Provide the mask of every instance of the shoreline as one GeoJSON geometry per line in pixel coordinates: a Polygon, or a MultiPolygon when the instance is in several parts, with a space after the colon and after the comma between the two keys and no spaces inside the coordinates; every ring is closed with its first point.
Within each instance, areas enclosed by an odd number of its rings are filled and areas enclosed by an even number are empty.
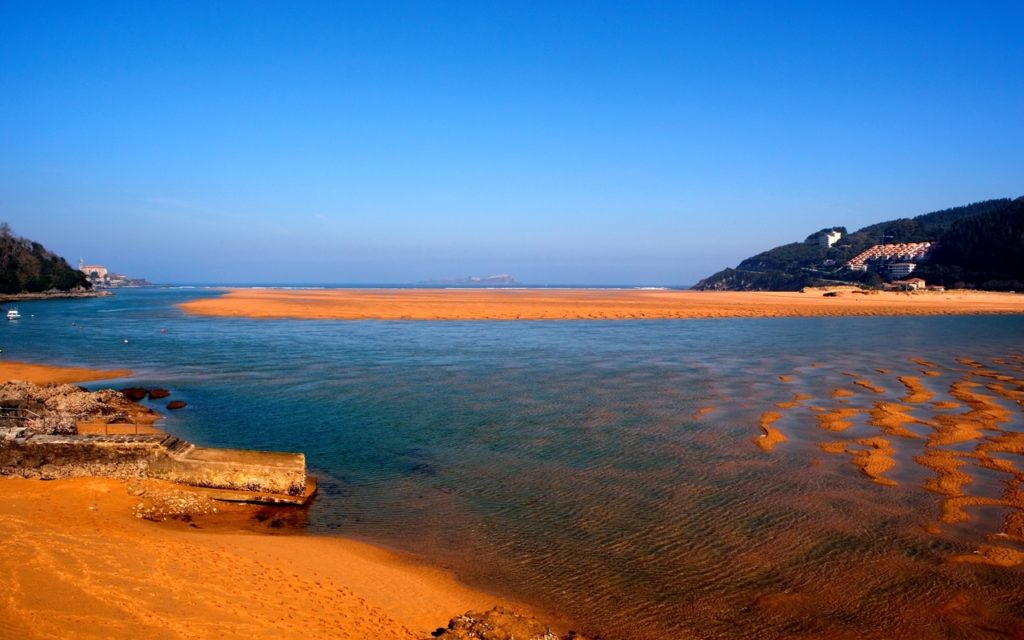
{"type": "MultiPolygon", "coordinates": [[[[530,617],[538,612],[513,600],[466,585],[424,559],[351,538],[305,535],[305,508],[216,502],[201,490],[160,480],[87,476],[52,480],[0,477],[0,589],[0,636],[31,638],[281,638],[398,638],[422,640],[464,613],[508,606],[530,617]]],[[[58,384],[126,377],[130,372],[0,361],[0,382],[16,380],[58,384]]]]}
{"type": "Polygon", "coordinates": [[[41,300],[62,299],[74,299],[87,298],[106,297],[114,294],[107,290],[89,291],[47,292],[8,294],[4,294],[0,295],[0,303],[41,300]]]}
{"type": "Polygon", "coordinates": [[[218,526],[219,514],[210,517],[197,531],[194,521],[148,522],[131,511],[141,498],[132,495],[126,481],[91,477],[50,481],[0,478],[0,569],[6,577],[0,587],[0,634],[13,637],[112,638],[160,637],[247,638],[424,638],[462,612],[510,605],[506,599],[465,586],[448,573],[392,551],[350,539],[301,535],[273,535],[242,530],[238,524],[242,507],[220,506],[229,521],[218,526]]]}
{"type": "Polygon", "coordinates": [[[0,384],[16,380],[38,384],[66,384],[123,378],[133,375],[132,371],[128,369],[104,370],[80,367],[51,365],[25,362],[21,361],[0,361],[0,384]]]}
{"type": "Polygon", "coordinates": [[[603,320],[880,316],[1024,314],[1024,294],[970,291],[926,292],[865,292],[836,288],[834,296],[824,296],[825,289],[800,292],[733,292],[569,289],[562,290],[386,289],[229,289],[221,296],[188,301],[177,305],[189,315],[265,319],[371,320],[603,320]]]}

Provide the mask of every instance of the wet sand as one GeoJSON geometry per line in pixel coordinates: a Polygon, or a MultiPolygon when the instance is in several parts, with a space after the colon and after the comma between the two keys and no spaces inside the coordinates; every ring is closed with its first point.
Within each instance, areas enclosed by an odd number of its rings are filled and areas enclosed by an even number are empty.
{"type": "Polygon", "coordinates": [[[770,411],[762,414],[760,418],[760,426],[762,433],[759,437],[755,439],[755,443],[764,451],[771,451],[778,444],[787,440],[787,438],[782,431],[773,426],[773,423],[783,417],[781,413],[770,411]]]}
{"type": "Polygon", "coordinates": [[[34,364],[15,361],[0,361],[0,383],[18,380],[36,384],[59,383],[72,383],[128,377],[133,373],[128,369],[109,370],[100,370],[76,367],[68,367],[34,364]]]}
{"type": "MultiPolygon", "coordinates": [[[[816,402],[811,408],[818,427],[832,437],[856,426],[856,434],[872,428],[878,435],[817,442],[817,449],[828,454],[849,456],[849,461],[876,484],[894,486],[898,483],[888,476],[895,472],[907,449],[915,452],[909,459],[932,473],[920,484],[922,490],[942,496],[935,521],[925,528],[934,535],[941,531],[941,525],[971,522],[977,507],[1005,509],[1003,530],[991,533],[975,546],[973,553],[947,556],[946,560],[953,563],[982,564],[1006,568],[1024,565],[1024,467],[1016,457],[1024,454],[1024,433],[1016,430],[1020,417],[1005,405],[1014,403],[1019,411],[1024,411],[1024,378],[997,371],[973,359],[961,357],[956,361],[964,366],[940,399],[914,375],[895,375],[906,390],[902,398],[848,370],[841,374],[871,393],[890,397],[884,400],[861,398],[856,406],[848,405],[859,397],[839,386],[825,398],[801,397],[816,402]],[[982,495],[976,481],[981,469],[1002,475],[1003,489],[996,494],[982,495]]],[[[770,426],[784,416],[776,410],[761,414],[761,436],[754,441],[767,452],[790,439],[786,431],[770,426]]],[[[775,408],[787,411],[800,409],[800,402],[776,402],[775,408]]],[[[925,373],[938,369],[936,365],[919,357],[910,361],[925,368],[925,373]]],[[[780,394],[792,384],[802,382],[798,377],[786,376],[780,394]]],[[[1024,361],[1024,357],[1012,356],[994,364],[1004,365],[1024,361]]],[[[878,374],[891,375],[888,369],[874,369],[878,374]]]]}
{"type": "Polygon", "coordinates": [[[795,292],[727,292],[563,289],[545,290],[332,289],[284,290],[268,289],[233,289],[220,296],[189,301],[179,306],[195,315],[258,318],[425,320],[558,320],[841,316],[955,315],[962,314],[1024,314],[1024,295],[976,291],[900,293],[888,292],[861,293],[843,292],[839,297],[823,297],[821,291],[795,292]]]}
{"type": "Polygon", "coordinates": [[[299,638],[425,638],[453,616],[471,609],[488,609],[503,600],[463,586],[447,574],[375,547],[346,539],[240,533],[233,525],[196,529],[183,522],[153,523],[132,514],[141,498],[130,495],[124,482],[101,478],[79,478],[49,482],[0,477],[0,599],[0,638],[299,638]]]}

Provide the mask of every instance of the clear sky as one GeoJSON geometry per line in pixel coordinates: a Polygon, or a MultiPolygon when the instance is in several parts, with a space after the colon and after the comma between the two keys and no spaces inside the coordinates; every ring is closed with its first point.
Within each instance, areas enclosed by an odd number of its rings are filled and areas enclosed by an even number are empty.
{"type": "Polygon", "coordinates": [[[77,263],[79,257],[155,281],[393,283],[508,272],[527,283],[687,284],[752,254],[832,225],[858,226],[1024,191],[1024,2],[596,2],[266,2],[70,3],[0,0],[0,220],[77,263]]]}

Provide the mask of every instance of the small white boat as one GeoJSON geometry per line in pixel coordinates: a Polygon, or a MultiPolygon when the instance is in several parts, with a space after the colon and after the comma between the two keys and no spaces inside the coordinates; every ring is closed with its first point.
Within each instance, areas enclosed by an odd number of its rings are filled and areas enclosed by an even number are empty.
{"type": "Polygon", "coordinates": [[[7,316],[6,316],[8,320],[13,320],[20,319],[21,316],[17,309],[11,309],[7,311],[7,316]]]}

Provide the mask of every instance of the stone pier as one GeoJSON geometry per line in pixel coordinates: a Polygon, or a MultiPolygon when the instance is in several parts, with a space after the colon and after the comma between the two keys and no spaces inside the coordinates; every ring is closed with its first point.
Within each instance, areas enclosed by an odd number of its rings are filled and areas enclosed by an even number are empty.
{"type": "Polygon", "coordinates": [[[223,499],[286,503],[303,503],[311,497],[316,485],[307,475],[304,455],[300,453],[265,452],[198,447],[186,441],[164,434],[92,435],[45,435],[35,433],[23,427],[0,427],[0,474],[49,479],[74,476],[151,477],[172,481],[180,484],[224,491],[223,499]]]}

